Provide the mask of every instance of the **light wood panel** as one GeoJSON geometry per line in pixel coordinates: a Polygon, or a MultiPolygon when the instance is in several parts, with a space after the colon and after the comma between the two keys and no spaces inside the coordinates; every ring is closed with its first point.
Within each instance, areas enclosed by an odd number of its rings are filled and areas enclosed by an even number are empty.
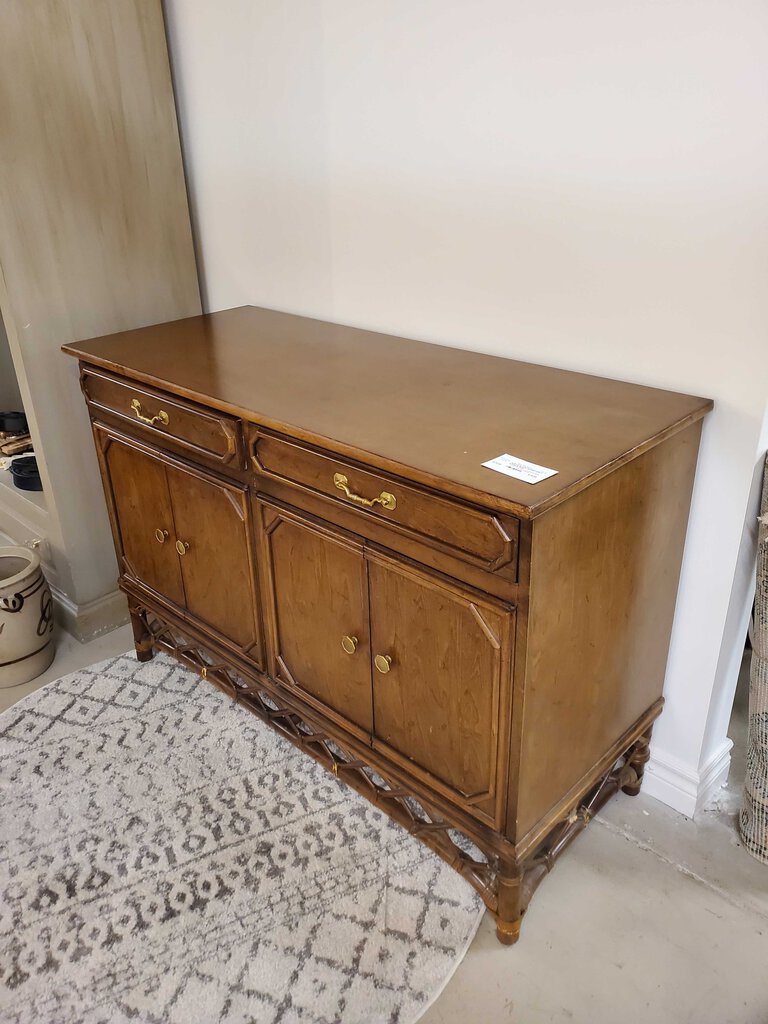
{"type": "Polygon", "coordinates": [[[76,603],[96,599],[115,587],[115,572],[106,517],[101,511],[98,476],[73,366],[58,358],[61,343],[200,312],[200,300],[160,0],[32,0],[0,3],[0,308],[32,425],[50,512],[49,528],[61,587],[76,603]]]}

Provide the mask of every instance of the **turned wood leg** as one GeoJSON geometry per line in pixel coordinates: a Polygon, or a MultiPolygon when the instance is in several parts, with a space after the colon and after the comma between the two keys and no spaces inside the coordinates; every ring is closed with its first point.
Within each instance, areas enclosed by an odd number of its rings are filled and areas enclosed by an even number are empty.
{"type": "Polygon", "coordinates": [[[131,604],[129,608],[134,638],[136,657],[139,662],[148,662],[153,658],[154,654],[151,635],[147,629],[145,621],[141,612],[131,604]]]}
{"type": "Polygon", "coordinates": [[[641,788],[645,767],[650,758],[650,750],[649,746],[651,734],[650,729],[646,734],[636,741],[628,756],[627,764],[634,770],[636,780],[627,784],[622,787],[622,792],[628,795],[635,796],[639,794],[641,788]]]}
{"type": "Polygon", "coordinates": [[[522,872],[518,865],[501,863],[497,880],[498,888],[498,906],[496,916],[496,934],[500,943],[507,945],[512,945],[518,940],[520,932],[522,912],[521,907],[522,883],[522,872]]]}

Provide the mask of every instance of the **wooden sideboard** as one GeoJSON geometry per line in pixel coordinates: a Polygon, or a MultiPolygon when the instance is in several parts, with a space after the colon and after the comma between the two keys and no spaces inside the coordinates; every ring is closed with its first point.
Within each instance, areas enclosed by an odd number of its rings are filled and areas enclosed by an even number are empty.
{"type": "Polygon", "coordinates": [[[120,564],[120,585],[129,598],[138,658],[169,650],[386,811],[463,874],[495,915],[500,941],[513,943],[532,892],[555,860],[613,792],[639,792],[653,720],[658,717],[702,420],[712,403],[705,399],[398,338],[251,307],[243,307],[64,346],[79,361],[120,564]],[[533,484],[482,465],[504,454],[557,471],[533,484]]]}

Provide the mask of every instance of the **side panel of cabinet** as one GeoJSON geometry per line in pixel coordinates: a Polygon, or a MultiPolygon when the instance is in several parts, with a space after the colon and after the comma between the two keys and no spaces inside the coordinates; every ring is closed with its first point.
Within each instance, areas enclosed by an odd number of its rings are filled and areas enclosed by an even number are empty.
{"type": "Polygon", "coordinates": [[[494,824],[501,819],[509,719],[509,684],[514,611],[380,554],[368,553],[369,568],[375,735],[373,744],[479,817],[494,824]]]}
{"type": "Polygon", "coordinates": [[[264,553],[264,605],[271,638],[270,673],[275,679],[296,690],[310,704],[367,739],[372,728],[368,595],[365,563],[362,544],[325,526],[260,500],[256,503],[262,518],[264,553]]]}
{"type": "Polygon", "coordinates": [[[166,471],[172,503],[176,535],[184,552],[179,557],[188,613],[228,640],[260,667],[261,659],[248,496],[243,489],[211,478],[195,471],[168,464],[166,471]]]}
{"type": "Polygon", "coordinates": [[[100,458],[104,485],[111,511],[114,536],[121,570],[180,607],[184,606],[184,594],[178,556],[174,547],[175,536],[172,510],[164,463],[134,447],[115,439],[96,427],[95,432],[100,458]]]}
{"type": "Polygon", "coordinates": [[[676,598],[702,423],[698,421],[533,521],[532,533],[530,608],[526,660],[521,673],[520,759],[516,814],[508,829],[515,840],[533,845],[561,815],[563,797],[586,791],[603,756],[662,696],[676,598]]]}

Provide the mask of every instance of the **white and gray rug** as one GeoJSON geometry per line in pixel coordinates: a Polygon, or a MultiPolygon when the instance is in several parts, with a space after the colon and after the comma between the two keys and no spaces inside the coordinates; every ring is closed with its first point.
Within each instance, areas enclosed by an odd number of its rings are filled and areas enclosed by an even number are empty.
{"type": "Polygon", "coordinates": [[[0,1018],[13,1024],[344,1024],[415,1021],[441,989],[464,954],[484,911],[480,899],[463,879],[383,814],[230,700],[165,655],[142,666],[128,654],[62,678],[29,696],[0,717],[1,818],[0,823],[0,1018]]]}

